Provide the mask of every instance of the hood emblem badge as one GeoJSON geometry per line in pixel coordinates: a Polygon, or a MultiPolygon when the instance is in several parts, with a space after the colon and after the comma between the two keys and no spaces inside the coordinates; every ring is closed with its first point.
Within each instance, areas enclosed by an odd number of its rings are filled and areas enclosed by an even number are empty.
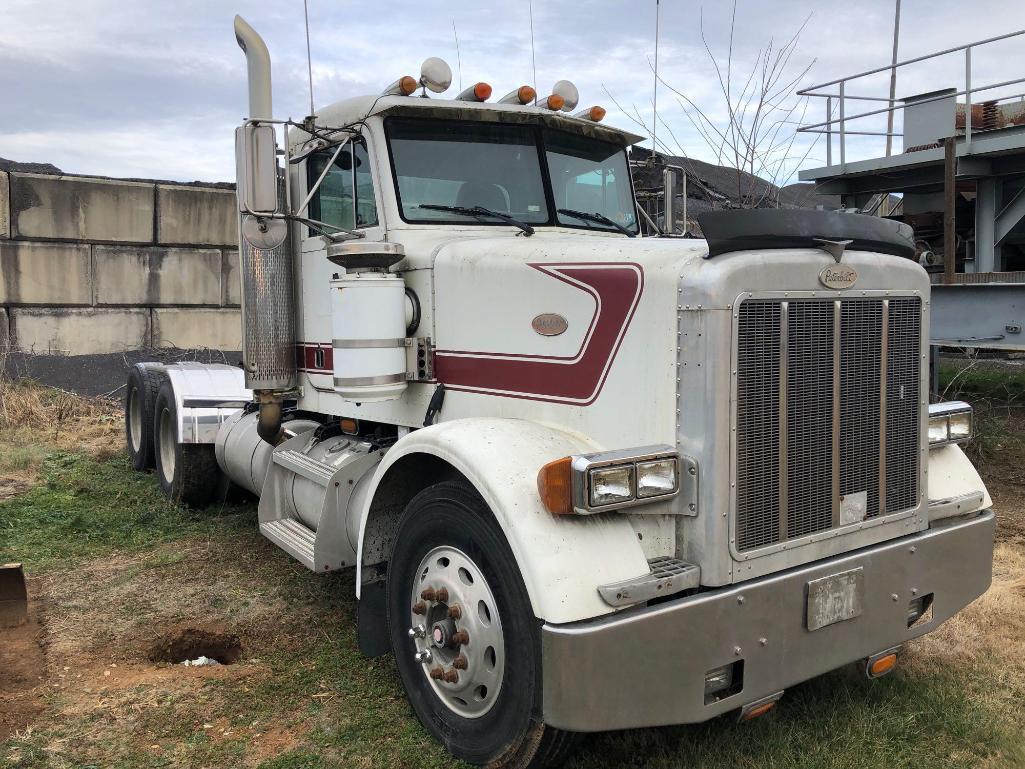
{"type": "Polygon", "coordinates": [[[836,266],[830,265],[822,269],[819,274],[819,281],[828,288],[840,290],[852,288],[858,279],[858,272],[850,265],[837,264],[836,266]]]}
{"type": "Polygon", "coordinates": [[[540,335],[545,336],[556,336],[565,332],[568,328],[568,321],[562,316],[555,313],[543,313],[534,317],[531,324],[534,331],[540,335]]]}

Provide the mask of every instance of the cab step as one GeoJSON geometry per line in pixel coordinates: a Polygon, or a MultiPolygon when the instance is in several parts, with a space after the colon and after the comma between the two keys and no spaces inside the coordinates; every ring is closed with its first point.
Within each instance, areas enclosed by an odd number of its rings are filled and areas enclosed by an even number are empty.
{"type": "Polygon", "coordinates": [[[298,475],[314,482],[322,486],[327,487],[333,475],[336,471],[336,468],[312,458],[295,449],[276,451],[271,455],[274,463],[298,475]]]}
{"type": "Polygon", "coordinates": [[[611,606],[618,607],[629,605],[673,594],[697,587],[700,582],[700,567],[671,557],[662,556],[648,560],[649,573],[641,576],[618,582],[600,586],[598,590],[603,600],[611,606]]]}
{"type": "Polygon", "coordinates": [[[298,520],[289,518],[260,523],[260,530],[262,534],[301,562],[310,569],[316,569],[315,552],[316,532],[306,526],[298,520]]]}

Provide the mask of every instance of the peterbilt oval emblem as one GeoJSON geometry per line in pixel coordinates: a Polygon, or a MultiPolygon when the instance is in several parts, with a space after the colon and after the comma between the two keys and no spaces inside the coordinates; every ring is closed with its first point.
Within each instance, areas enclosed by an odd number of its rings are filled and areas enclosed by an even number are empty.
{"type": "Polygon", "coordinates": [[[858,273],[854,268],[848,265],[840,264],[824,267],[819,274],[819,280],[825,286],[832,289],[847,289],[853,287],[858,278],[858,273]]]}
{"type": "Polygon", "coordinates": [[[536,316],[532,322],[532,327],[536,333],[545,336],[555,336],[564,333],[568,328],[568,321],[562,316],[555,313],[544,313],[536,316]]]}

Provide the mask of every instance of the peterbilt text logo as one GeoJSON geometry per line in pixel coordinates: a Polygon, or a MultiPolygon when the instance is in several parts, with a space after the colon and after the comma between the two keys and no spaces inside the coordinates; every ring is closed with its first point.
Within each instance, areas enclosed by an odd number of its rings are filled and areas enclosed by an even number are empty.
{"type": "Polygon", "coordinates": [[[532,328],[539,334],[545,336],[555,336],[564,333],[568,327],[568,322],[563,316],[553,313],[545,313],[537,316],[532,320],[532,328]]]}
{"type": "Polygon", "coordinates": [[[844,289],[851,288],[856,282],[858,278],[858,273],[854,268],[848,265],[838,264],[828,266],[822,269],[819,275],[820,282],[825,286],[832,289],[844,289]]]}

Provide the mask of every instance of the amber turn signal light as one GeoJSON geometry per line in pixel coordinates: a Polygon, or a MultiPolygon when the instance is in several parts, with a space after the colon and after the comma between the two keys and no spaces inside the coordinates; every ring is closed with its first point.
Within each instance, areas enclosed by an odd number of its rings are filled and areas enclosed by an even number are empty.
{"type": "Polygon", "coordinates": [[[399,90],[401,94],[407,96],[412,94],[417,89],[417,82],[415,78],[407,75],[402,77],[399,82],[399,90]]]}
{"type": "Polygon", "coordinates": [[[536,97],[536,92],[534,88],[525,85],[518,88],[518,98],[521,104],[528,104],[533,102],[536,97]]]}
{"type": "Polygon", "coordinates": [[[480,82],[473,87],[474,96],[480,101],[485,101],[491,97],[492,93],[492,88],[488,83],[480,82]]]}
{"type": "Polygon", "coordinates": [[[558,111],[562,109],[565,104],[565,98],[557,94],[552,94],[544,101],[547,108],[554,111],[558,111]]]}
{"type": "Polygon", "coordinates": [[[767,713],[773,709],[776,705],[776,701],[769,701],[753,707],[749,710],[745,711],[741,717],[741,721],[749,721],[767,713]]]}
{"type": "Polygon", "coordinates": [[[538,491],[541,499],[547,510],[554,515],[567,515],[573,513],[571,478],[571,457],[565,457],[548,463],[541,468],[538,474],[538,491]]]}

